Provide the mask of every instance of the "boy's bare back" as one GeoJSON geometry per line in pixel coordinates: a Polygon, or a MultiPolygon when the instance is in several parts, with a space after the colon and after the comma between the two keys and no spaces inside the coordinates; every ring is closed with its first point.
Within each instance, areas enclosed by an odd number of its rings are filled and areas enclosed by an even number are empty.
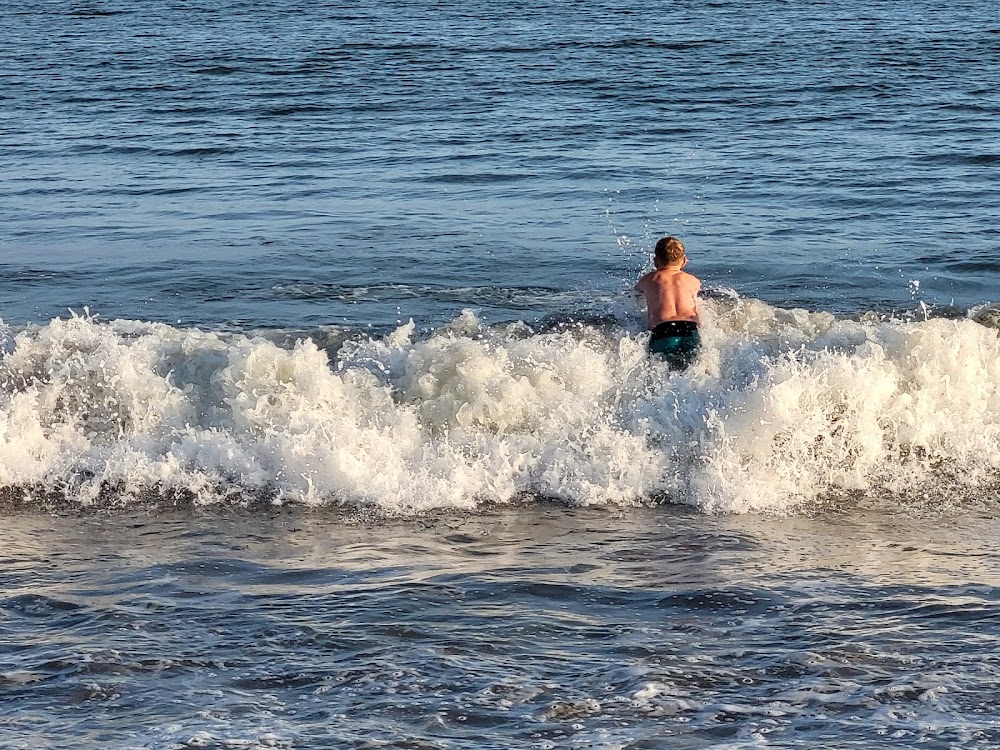
{"type": "Polygon", "coordinates": [[[654,262],[655,270],[642,276],[634,289],[645,297],[648,325],[651,330],[648,346],[650,353],[665,360],[671,370],[682,371],[688,368],[696,358],[702,344],[698,330],[700,320],[697,296],[702,284],[696,277],[682,270],[687,263],[687,255],[682,242],[675,237],[665,237],[658,241],[654,249],[654,262]]]}
{"type": "Polygon", "coordinates": [[[644,296],[647,309],[647,322],[650,330],[665,321],[687,321],[700,323],[697,304],[697,295],[702,284],[696,277],[677,268],[668,267],[657,269],[641,277],[636,286],[636,291],[644,296]]]}

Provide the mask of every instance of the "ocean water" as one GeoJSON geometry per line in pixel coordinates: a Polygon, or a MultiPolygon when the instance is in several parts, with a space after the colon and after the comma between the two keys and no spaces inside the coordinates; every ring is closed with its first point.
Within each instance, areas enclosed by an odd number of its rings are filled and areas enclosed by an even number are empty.
{"type": "Polygon", "coordinates": [[[1000,191],[1000,24],[993,3],[719,0],[715,2],[312,2],[289,0],[8,2],[0,42],[0,515],[0,748],[369,747],[423,748],[1000,747],[998,562],[1000,553],[1000,191]],[[648,358],[641,311],[628,293],[658,237],[679,235],[703,284],[703,353],[686,373],[648,358]]]}

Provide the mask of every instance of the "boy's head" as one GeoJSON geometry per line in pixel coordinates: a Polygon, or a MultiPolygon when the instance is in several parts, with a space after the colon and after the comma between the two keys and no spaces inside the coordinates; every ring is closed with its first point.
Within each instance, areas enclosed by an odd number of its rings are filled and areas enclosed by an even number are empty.
{"type": "Polygon", "coordinates": [[[686,259],[685,249],[681,241],[674,237],[664,237],[657,242],[654,252],[654,262],[657,268],[678,267],[682,266],[686,259]]]}

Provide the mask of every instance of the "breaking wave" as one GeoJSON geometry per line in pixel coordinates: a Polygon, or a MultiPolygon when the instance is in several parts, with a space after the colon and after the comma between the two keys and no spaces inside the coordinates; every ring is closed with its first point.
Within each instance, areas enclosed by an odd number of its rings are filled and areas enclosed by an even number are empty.
{"type": "Polygon", "coordinates": [[[297,339],[286,332],[224,333],[127,320],[104,322],[89,316],[56,319],[43,326],[0,327],[0,488],[9,502],[32,505],[58,501],[75,506],[126,506],[138,502],[231,503],[261,502],[351,506],[397,515],[548,498],[573,505],[684,503],[706,512],[794,511],[834,497],[979,497],[1000,478],[1000,346],[997,307],[983,307],[960,319],[888,320],[873,315],[847,320],[828,313],[776,308],[757,300],[719,295],[706,303],[702,353],[687,373],[674,373],[646,355],[646,334],[622,320],[558,323],[535,329],[521,322],[486,327],[469,311],[439,329],[419,335],[412,322],[378,339],[340,328],[297,339]]]}

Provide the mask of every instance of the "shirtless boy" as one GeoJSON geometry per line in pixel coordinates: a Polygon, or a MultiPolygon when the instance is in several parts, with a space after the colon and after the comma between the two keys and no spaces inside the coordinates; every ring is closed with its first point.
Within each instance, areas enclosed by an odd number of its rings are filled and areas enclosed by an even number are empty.
{"type": "Polygon", "coordinates": [[[654,253],[654,270],[641,277],[634,290],[645,298],[647,310],[647,321],[652,333],[649,343],[650,352],[663,355],[672,369],[683,370],[692,362],[700,347],[698,328],[699,318],[697,296],[702,284],[696,277],[681,270],[688,263],[684,247],[676,237],[664,237],[657,242],[654,253]]]}

